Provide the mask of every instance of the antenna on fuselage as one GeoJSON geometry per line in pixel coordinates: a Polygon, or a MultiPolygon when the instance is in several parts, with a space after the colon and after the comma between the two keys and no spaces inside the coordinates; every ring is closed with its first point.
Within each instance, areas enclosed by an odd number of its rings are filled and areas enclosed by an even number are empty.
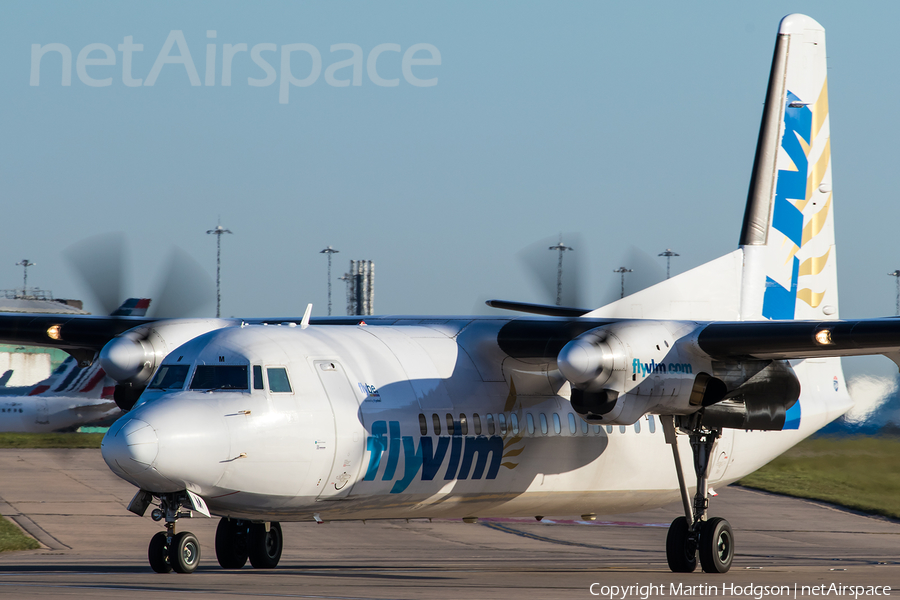
{"type": "Polygon", "coordinates": [[[309,303],[302,318],[300,326],[302,330],[303,329],[308,328],[313,304],[309,303]]]}

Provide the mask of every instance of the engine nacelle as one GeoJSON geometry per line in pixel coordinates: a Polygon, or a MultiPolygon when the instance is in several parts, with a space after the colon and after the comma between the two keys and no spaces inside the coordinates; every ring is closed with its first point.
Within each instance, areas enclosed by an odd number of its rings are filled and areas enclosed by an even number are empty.
{"type": "Polygon", "coordinates": [[[698,326],[693,322],[641,321],[624,321],[590,330],[568,343],[558,355],[557,364],[560,371],[572,386],[571,399],[574,410],[591,423],[631,425],[648,412],[664,414],[690,414],[702,408],[705,402],[719,401],[726,391],[718,380],[709,376],[710,359],[697,351],[692,334],[698,326]]]}
{"type": "Polygon", "coordinates": [[[703,411],[702,422],[711,426],[744,429],[781,429],[785,422],[786,412],[800,397],[800,383],[789,362],[768,360],[718,361],[701,351],[695,342],[697,323],[669,321],[625,321],[590,330],[567,344],[559,353],[557,363],[560,373],[571,383],[571,405],[584,419],[593,424],[631,425],[647,413],[682,415],[703,411]]]}
{"type": "Polygon", "coordinates": [[[100,352],[99,360],[102,367],[109,376],[121,384],[128,384],[134,388],[141,388],[145,386],[158,366],[168,353],[184,343],[207,332],[235,325],[234,321],[222,319],[172,319],[149,324],[132,329],[118,336],[106,344],[100,352]]]}

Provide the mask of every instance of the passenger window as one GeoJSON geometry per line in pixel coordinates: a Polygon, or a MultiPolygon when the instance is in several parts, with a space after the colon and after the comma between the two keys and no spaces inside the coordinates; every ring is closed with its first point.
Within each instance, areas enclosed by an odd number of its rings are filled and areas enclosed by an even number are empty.
{"type": "Polygon", "coordinates": [[[419,414],[419,418],[420,430],[422,436],[428,435],[427,424],[427,420],[424,414],[419,414]]]}
{"type": "Polygon", "coordinates": [[[547,435],[548,431],[548,424],[546,416],[544,413],[539,413],[540,428],[543,435],[547,435]]]}
{"type": "Polygon", "coordinates": [[[252,367],[253,379],[253,389],[258,390],[264,390],[264,385],[262,367],[259,365],[255,365],[252,367]]]}
{"type": "Polygon", "coordinates": [[[432,422],[435,435],[439,436],[441,433],[441,422],[439,416],[436,414],[432,414],[432,422]]]}
{"type": "Polygon", "coordinates": [[[495,435],[495,427],[493,417],[490,413],[485,416],[487,427],[488,435],[495,435]]]}
{"type": "Polygon", "coordinates": [[[481,419],[477,413],[473,413],[473,421],[474,431],[475,435],[481,435],[482,431],[481,419]]]}
{"type": "Polygon", "coordinates": [[[461,413],[459,416],[459,423],[460,427],[461,435],[468,435],[468,427],[466,415],[461,413]]]}
{"type": "Polygon", "coordinates": [[[150,385],[148,387],[152,389],[179,390],[183,388],[189,368],[189,365],[162,365],[158,370],[150,385]]]}
{"type": "Polygon", "coordinates": [[[582,434],[587,435],[588,433],[588,423],[583,419],[581,419],[581,426],[582,434]]]}
{"type": "Polygon", "coordinates": [[[195,390],[248,390],[248,369],[246,365],[199,365],[196,369],[189,388],[195,390]]]}
{"type": "Polygon", "coordinates": [[[554,431],[556,435],[561,435],[561,423],[559,415],[557,413],[553,413],[552,418],[554,431]]]}
{"type": "Polygon", "coordinates": [[[507,427],[506,418],[504,413],[498,413],[498,422],[501,435],[506,435],[507,431],[507,427]]]}
{"type": "Polygon", "coordinates": [[[653,415],[648,415],[648,419],[649,431],[651,434],[655,433],[656,429],[655,420],[653,415]]]}
{"type": "Polygon", "coordinates": [[[291,393],[292,389],[288,377],[286,368],[282,367],[269,367],[266,369],[269,386],[269,391],[273,393],[291,393]]]}
{"type": "MultiPolygon", "coordinates": [[[[613,428],[611,425],[607,425],[609,426],[606,426],[607,433],[610,434],[613,432],[613,428]]],[[[597,427],[599,430],[599,426],[594,426],[597,427]]]]}
{"type": "Polygon", "coordinates": [[[447,413],[445,419],[446,420],[447,432],[448,435],[454,435],[454,422],[452,414],[447,413]]]}
{"type": "Polygon", "coordinates": [[[640,421],[639,419],[638,421],[636,421],[634,425],[634,429],[636,433],[640,433],[641,430],[640,421]]]}
{"type": "Polygon", "coordinates": [[[511,412],[510,417],[513,435],[517,435],[519,432],[519,423],[518,419],[517,414],[511,412]]]}
{"type": "Polygon", "coordinates": [[[620,425],[619,428],[620,433],[623,433],[623,435],[626,431],[626,426],[622,425],[620,425]]]}
{"type": "Polygon", "coordinates": [[[568,413],[568,421],[570,434],[575,435],[577,432],[577,426],[575,417],[573,413],[568,413]]]}
{"type": "Polygon", "coordinates": [[[531,413],[526,413],[526,425],[528,434],[533,435],[535,431],[534,421],[531,413]]]}

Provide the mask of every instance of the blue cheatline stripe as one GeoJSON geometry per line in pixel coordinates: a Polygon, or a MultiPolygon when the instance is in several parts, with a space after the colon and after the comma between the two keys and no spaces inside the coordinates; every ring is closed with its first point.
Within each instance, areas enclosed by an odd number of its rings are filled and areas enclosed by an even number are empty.
{"type": "Polygon", "coordinates": [[[799,400],[793,404],[794,405],[789,408],[786,414],[786,420],[782,430],[795,430],[799,429],[801,418],[801,404],[799,400]]]}

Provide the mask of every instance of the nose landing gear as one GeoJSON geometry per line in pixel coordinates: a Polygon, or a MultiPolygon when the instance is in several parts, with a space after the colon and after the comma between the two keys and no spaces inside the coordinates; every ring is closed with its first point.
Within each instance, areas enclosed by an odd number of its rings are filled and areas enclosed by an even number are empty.
{"type": "Polygon", "coordinates": [[[660,416],[667,442],[672,447],[685,515],[674,520],[669,528],[666,544],[667,563],[672,572],[693,572],[696,568],[698,551],[703,571],[707,573],[724,573],[729,570],[734,556],[734,535],[730,524],[723,518],[717,517],[707,520],[708,500],[708,479],[709,461],[715,442],[721,434],[720,429],[702,427],[699,416],[693,414],[680,428],[688,430],[694,461],[694,468],[697,479],[696,493],[691,501],[684,478],[676,440],[674,418],[670,415],[660,416]]]}
{"type": "Polygon", "coordinates": [[[168,573],[172,571],[179,573],[192,573],[198,567],[201,554],[201,549],[199,541],[193,533],[185,531],[175,534],[175,524],[178,518],[184,516],[190,516],[190,513],[179,513],[181,504],[178,498],[173,494],[166,494],[161,496],[160,512],[154,511],[154,518],[160,517],[156,520],[166,519],[166,531],[155,534],[151,539],[148,550],[148,560],[153,571],[159,573],[168,573]]]}

